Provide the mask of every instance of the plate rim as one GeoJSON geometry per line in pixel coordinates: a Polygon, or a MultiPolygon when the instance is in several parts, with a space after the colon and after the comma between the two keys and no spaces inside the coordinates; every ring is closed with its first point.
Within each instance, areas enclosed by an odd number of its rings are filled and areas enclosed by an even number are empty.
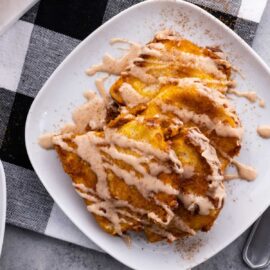
{"type": "Polygon", "coordinates": [[[0,258],[1,256],[2,248],[3,244],[5,231],[6,213],[6,178],[5,174],[4,167],[1,160],[0,161],[0,184],[2,187],[2,191],[0,204],[2,204],[3,212],[2,219],[0,225],[1,223],[0,230],[0,258]]]}
{"type": "Polygon", "coordinates": [[[5,21],[6,22],[2,24],[0,28],[0,36],[1,36],[12,27],[12,25],[16,23],[20,17],[21,17],[36,4],[39,0],[33,0],[30,2],[24,7],[20,10],[15,13],[13,13],[11,17],[5,21]]]}
{"type": "MultiPolygon", "coordinates": [[[[25,141],[27,153],[30,161],[34,169],[40,180],[50,195],[51,195],[47,188],[47,184],[42,181],[39,175],[38,171],[35,170],[30,153],[30,142],[27,141],[27,135],[28,129],[30,133],[29,123],[33,109],[44,94],[48,84],[52,81],[57,74],[62,68],[77,51],[91,38],[98,33],[103,31],[103,27],[104,28],[111,24],[117,19],[123,15],[131,10],[148,5],[171,2],[175,3],[181,7],[186,8],[190,8],[197,12],[201,13],[203,16],[219,26],[231,36],[247,50],[249,54],[253,56],[257,63],[261,65],[270,78],[270,69],[260,56],[238,35],[231,29],[225,24],[211,14],[200,7],[192,3],[187,2],[182,0],[147,0],[134,5],[122,11],[107,21],[90,34],[76,46],[57,68],[53,72],[39,91],[31,105],[27,117],[25,127],[25,141]]],[[[255,221],[270,205],[270,198],[269,202],[262,206],[260,211],[250,219],[249,223],[244,227],[240,230],[231,235],[231,237],[226,240],[224,245],[217,246],[215,250],[207,258],[203,258],[196,260],[195,264],[192,264],[192,268],[206,261],[224,249],[238,237],[255,222],[255,221]]],[[[129,263],[129,261],[124,258],[114,254],[110,248],[108,251],[107,247],[100,246],[98,241],[93,240],[93,238],[89,237],[86,229],[81,229],[79,224],[80,223],[76,221],[71,219],[69,214],[64,211],[62,207],[61,203],[58,203],[58,197],[55,198],[52,196],[54,200],[59,206],[64,213],[78,229],[84,233],[88,238],[107,253],[120,262],[124,264],[129,267],[133,268],[134,266],[129,263]]]]}

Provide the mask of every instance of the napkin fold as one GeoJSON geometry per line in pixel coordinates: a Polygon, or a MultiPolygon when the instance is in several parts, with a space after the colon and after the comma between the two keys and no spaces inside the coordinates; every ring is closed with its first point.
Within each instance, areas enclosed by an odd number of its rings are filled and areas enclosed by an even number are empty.
{"type": "MultiPolygon", "coordinates": [[[[103,23],[121,11],[141,1],[133,0],[99,0],[94,1],[84,0],[60,0],[56,1],[50,0],[42,0],[21,18],[16,24],[0,37],[0,157],[3,162],[6,175],[7,187],[7,223],[32,230],[50,236],[101,251],[101,250],[80,232],[62,212],[49,195],[34,172],[27,156],[24,140],[24,131],[26,116],[33,100],[44,83],[56,68],[78,43],[103,23]]],[[[207,10],[230,27],[250,45],[253,41],[255,33],[265,7],[267,0],[225,0],[221,1],[209,0],[189,0],[193,3],[207,10]]]]}

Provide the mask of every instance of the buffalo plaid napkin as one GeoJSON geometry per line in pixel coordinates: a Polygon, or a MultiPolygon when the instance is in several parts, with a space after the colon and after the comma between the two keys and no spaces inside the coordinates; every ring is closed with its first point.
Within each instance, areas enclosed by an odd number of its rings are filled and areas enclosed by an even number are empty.
{"type": "MultiPolygon", "coordinates": [[[[0,153],[5,169],[7,181],[7,223],[95,249],[100,250],[76,228],[64,215],[46,191],[34,171],[27,156],[24,140],[24,131],[26,116],[33,100],[44,83],[56,68],[71,51],[87,36],[104,22],[128,7],[140,1],[138,0],[41,0],[10,29],[0,37],[0,153]]],[[[205,9],[224,22],[244,39],[247,43],[251,44],[267,0],[189,0],[197,5],[205,9]]]]}

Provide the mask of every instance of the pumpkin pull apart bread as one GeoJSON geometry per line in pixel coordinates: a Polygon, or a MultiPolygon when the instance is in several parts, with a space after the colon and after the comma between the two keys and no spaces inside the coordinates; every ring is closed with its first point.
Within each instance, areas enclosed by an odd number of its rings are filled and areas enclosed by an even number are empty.
{"type": "Polygon", "coordinates": [[[126,40],[114,39],[112,43],[127,43],[127,53],[120,58],[105,55],[102,62],[87,69],[89,76],[101,72],[119,76],[107,95],[103,84],[107,77],[97,79],[96,84],[100,92],[101,98],[92,92],[84,94],[88,101],[73,112],[73,123],[65,126],[58,132],[40,136],[40,144],[47,148],[54,147],[66,173],[70,175],[75,190],[85,201],[88,211],[92,213],[100,227],[111,235],[125,236],[130,231],[143,231],[150,243],[166,239],[171,242],[184,236],[193,235],[198,231],[209,231],[224,204],[225,192],[223,181],[225,169],[238,153],[240,149],[243,130],[235,110],[230,104],[226,94],[236,84],[231,79],[231,66],[219,49],[200,47],[169,30],[164,30],[156,34],[153,40],[144,46],[126,40]]]}

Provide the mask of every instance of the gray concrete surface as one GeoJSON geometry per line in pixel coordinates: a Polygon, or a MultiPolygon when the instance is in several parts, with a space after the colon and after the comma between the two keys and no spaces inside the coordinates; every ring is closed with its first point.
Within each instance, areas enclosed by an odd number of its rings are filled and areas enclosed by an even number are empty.
{"type": "MultiPolygon", "coordinates": [[[[90,250],[71,244],[57,240],[25,230],[11,226],[7,226],[6,231],[2,255],[0,262],[0,269],[5,270],[69,270],[73,269],[77,270],[118,269],[129,269],[107,255],[90,250]]],[[[221,252],[203,264],[193,270],[223,270],[234,269],[238,270],[247,269],[242,261],[241,256],[242,248],[248,232],[246,232],[221,252]]],[[[270,66],[270,64],[270,11],[270,1],[264,14],[255,39],[253,47],[270,66]]]]}

